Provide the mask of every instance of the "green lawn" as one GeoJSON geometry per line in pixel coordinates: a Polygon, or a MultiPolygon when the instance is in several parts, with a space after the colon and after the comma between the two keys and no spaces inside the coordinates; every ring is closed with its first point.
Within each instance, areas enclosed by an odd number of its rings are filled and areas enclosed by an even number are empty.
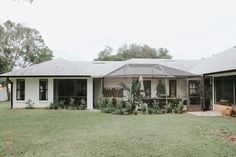
{"type": "Polygon", "coordinates": [[[230,140],[230,137],[236,135],[236,119],[220,117],[198,117],[188,114],[176,115],[172,114],[162,115],[154,115],[122,116],[105,114],[97,112],[93,112],[72,110],[44,110],[42,109],[28,110],[21,109],[9,110],[9,103],[0,103],[0,156],[6,157],[11,156],[15,157],[24,156],[28,157],[35,156],[50,157],[71,156],[106,156],[110,157],[115,156],[178,156],[185,156],[187,157],[194,156],[198,157],[203,156],[211,157],[209,156],[230,156],[228,157],[236,156],[236,141],[230,140]]]}

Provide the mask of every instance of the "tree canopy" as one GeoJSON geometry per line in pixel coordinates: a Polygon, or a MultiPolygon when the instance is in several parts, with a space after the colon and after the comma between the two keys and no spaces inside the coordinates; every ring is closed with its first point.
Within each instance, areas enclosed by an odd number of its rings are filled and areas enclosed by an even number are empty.
{"type": "Polygon", "coordinates": [[[53,56],[53,52],[47,47],[42,37],[39,32],[35,29],[30,28],[26,27],[19,23],[15,23],[11,21],[7,21],[1,25],[0,26],[0,73],[2,73],[10,71],[15,68],[23,68],[33,64],[35,64],[50,60],[51,60],[53,56]]]}
{"type": "Polygon", "coordinates": [[[173,56],[169,55],[169,51],[165,48],[158,48],[160,49],[153,48],[147,45],[132,44],[128,45],[126,44],[117,49],[119,50],[115,53],[114,53],[112,48],[108,46],[106,46],[104,50],[103,50],[98,54],[98,58],[97,58],[93,60],[102,61],[118,61],[127,60],[133,58],[158,58],[167,59],[171,59],[172,57],[173,56]]]}

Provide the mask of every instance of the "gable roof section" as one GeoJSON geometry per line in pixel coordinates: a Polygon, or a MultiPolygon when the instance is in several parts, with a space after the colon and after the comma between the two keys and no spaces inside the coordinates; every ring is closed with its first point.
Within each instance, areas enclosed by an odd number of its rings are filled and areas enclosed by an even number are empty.
{"type": "Polygon", "coordinates": [[[213,56],[200,61],[199,63],[192,68],[191,67],[190,72],[197,74],[204,74],[221,72],[225,71],[236,70],[236,47],[233,47],[213,56]]]}

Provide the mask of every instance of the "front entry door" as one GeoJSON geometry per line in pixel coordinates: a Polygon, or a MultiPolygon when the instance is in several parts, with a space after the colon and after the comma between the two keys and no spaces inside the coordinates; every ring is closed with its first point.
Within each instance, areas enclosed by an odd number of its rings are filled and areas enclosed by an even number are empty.
{"type": "Polygon", "coordinates": [[[200,80],[189,80],[189,93],[190,105],[200,105],[201,101],[200,103],[201,100],[200,99],[200,80]]]}

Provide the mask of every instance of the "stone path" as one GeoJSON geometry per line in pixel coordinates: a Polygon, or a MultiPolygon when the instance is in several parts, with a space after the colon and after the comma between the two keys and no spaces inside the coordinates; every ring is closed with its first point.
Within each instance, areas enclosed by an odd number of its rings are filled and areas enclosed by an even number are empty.
{"type": "Polygon", "coordinates": [[[204,111],[206,112],[201,111],[198,111],[194,112],[188,112],[186,113],[192,114],[196,116],[221,116],[223,115],[219,112],[213,111],[204,111]]]}

